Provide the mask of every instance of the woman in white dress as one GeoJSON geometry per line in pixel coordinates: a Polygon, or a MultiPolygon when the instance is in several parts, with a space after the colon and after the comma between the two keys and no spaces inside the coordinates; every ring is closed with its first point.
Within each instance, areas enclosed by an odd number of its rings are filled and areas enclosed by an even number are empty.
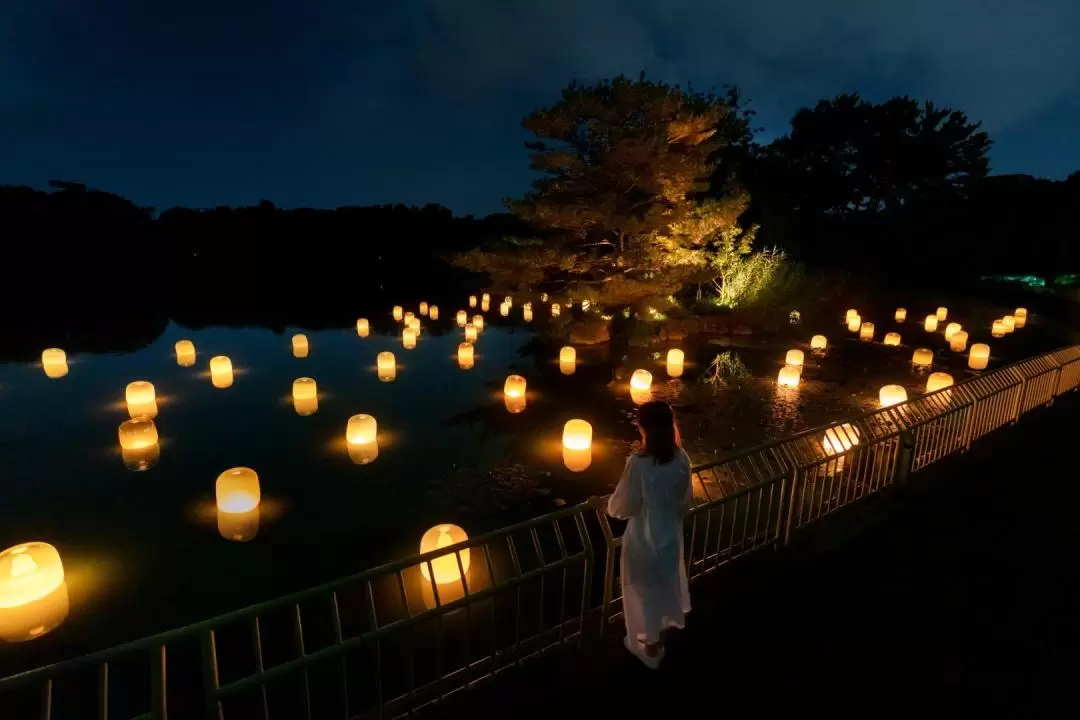
{"type": "Polygon", "coordinates": [[[627,631],[624,645],[647,666],[656,669],[663,657],[666,631],[670,628],[683,628],[690,601],[683,552],[683,518],[692,503],[692,489],[689,457],[682,448],[673,410],[666,402],[650,402],[641,406],[637,425],[642,435],[642,450],[628,458],[618,486],[608,500],[606,511],[611,516],[629,521],[622,539],[621,576],[624,615],[627,631]]]}

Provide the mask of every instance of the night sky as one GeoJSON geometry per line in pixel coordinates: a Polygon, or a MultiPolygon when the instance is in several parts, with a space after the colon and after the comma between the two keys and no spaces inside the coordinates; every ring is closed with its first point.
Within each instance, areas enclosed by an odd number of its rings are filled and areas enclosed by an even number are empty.
{"type": "Polygon", "coordinates": [[[77,180],[156,207],[249,204],[266,197],[285,207],[441,202],[464,214],[497,211],[502,198],[522,192],[530,179],[519,119],[534,107],[553,102],[567,81],[637,73],[706,90],[737,82],[757,112],[763,140],[783,132],[796,108],[850,90],[876,101],[904,93],[963,110],[982,122],[994,141],[992,173],[1022,172],[1059,179],[1080,168],[1080,5],[1077,0],[574,0],[350,0],[3,0],[0,4],[0,182],[44,186],[49,179],[77,180]]]}

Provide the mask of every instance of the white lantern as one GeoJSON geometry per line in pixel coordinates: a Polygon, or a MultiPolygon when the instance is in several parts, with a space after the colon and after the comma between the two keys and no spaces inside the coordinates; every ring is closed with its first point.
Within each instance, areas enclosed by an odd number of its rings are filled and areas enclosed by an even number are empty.
{"type": "Polygon", "coordinates": [[[632,374],[630,382],[630,387],[635,390],[643,391],[651,389],[652,376],[649,371],[642,369],[637,369],[632,374]]]}
{"type": "MultiPolygon", "coordinates": [[[[462,572],[468,573],[470,565],[470,550],[466,548],[461,550],[437,557],[421,564],[421,573],[425,580],[431,581],[433,573],[436,585],[460,582],[462,572]]],[[[464,530],[458,526],[450,524],[442,524],[429,529],[422,537],[420,544],[420,553],[425,554],[466,541],[468,537],[464,530]]]]}
{"type": "Polygon", "coordinates": [[[857,309],[851,308],[846,311],[845,318],[845,322],[849,323],[853,317],[859,317],[859,313],[857,309]]]}
{"type": "Polygon", "coordinates": [[[950,349],[955,352],[963,352],[966,348],[969,335],[966,331],[961,330],[953,333],[949,341],[950,349]]]}
{"type": "Polygon", "coordinates": [[[209,365],[213,387],[220,388],[226,388],[231,386],[233,382],[233,370],[230,358],[226,356],[215,356],[211,358],[209,365]]]}
{"type": "Polygon", "coordinates": [[[859,444],[859,432],[857,428],[847,423],[837,426],[829,428],[824,434],[822,444],[824,451],[827,455],[833,455],[842,453],[851,449],[859,444]]]}
{"type": "Polygon", "coordinates": [[[57,348],[50,348],[42,351],[42,365],[46,376],[52,379],[63,377],[68,373],[68,365],[66,359],[66,354],[64,350],[57,348]]]}
{"type": "Polygon", "coordinates": [[[899,346],[901,342],[901,337],[898,333],[894,332],[890,332],[885,335],[884,340],[884,344],[887,346],[899,346]]]}
{"type": "Polygon", "coordinates": [[[936,315],[929,315],[925,317],[924,325],[924,329],[928,332],[936,332],[938,328],[939,321],[936,315]]]}
{"type": "Polygon", "coordinates": [[[196,361],[196,349],[194,343],[190,340],[185,339],[177,342],[174,347],[178,366],[183,367],[190,367],[194,365],[196,361]]]}
{"type": "Polygon", "coordinates": [[[465,342],[458,346],[457,356],[459,367],[464,370],[472,369],[474,365],[474,347],[471,343],[465,342]]]}
{"type": "Polygon", "coordinates": [[[468,301],[469,307],[474,308],[477,306],[477,297],[474,295],[470,295],[468,301]]]}
{"type": "Polygon", "coordinates": [[[292,351],[295,358],[305,358],[308,356],[309,350],[308,338],[303,334],[295,334],[292,338],[292,351]]]}
{"type": "Polygon", "coordinates": [[[779,371],[777,382],[779,386],[793,388],[799,385],[801,374],[801,368],[796,366],[786,365],[779,371]]]}
{"type": "Polygon", "coordinates": [[[27,542],[9,548],[0,553],[0,610],[4,611],[28,605],[48,596],[64,584],[65,578],[63,565],[59,554],[55,547],[45,542],[27,542]]]}
{"type": "Polygon", "coordinates": [[[488,293],[483,293],[482,296],[482,303],[487,304],[485,303],[490,303],[490,294],[488,293]]]}
{"type": "Polygon", "coordinates": [[[676,348],[668,350],[666,361],[666,370],[669,377],[674,378],[680,377],[684,371],[684,354],[683,350],[676,348]]]}
{"type": "Polygon", "coordinates": [[[882,408],[893,406],[908,401],[906,390],[903,386],[893,384],[882,386],[879,392],[879,403],[882,408]]]}
{"type": "Polygon", "coordinates": [[[531,322],[533,319],[533,312],[531,307],[525,306],[523,309],[523,318],[525,322],[531,322]]]}
{"type": "Polygon", "coordinates": [[[480,308],[482,312],[488,312],[490,308],[490,300],[486,297],[482,300],[480,308]]]}
{"type": "Polygon", "coordinates": [[[976,370],[982,370],[987,367],[990,356],[990,349],[989,345],[978,343],[971,346],[968,364],[969,368],[976,370]]]}
{"type": "Polygon", "coordinates": [[[500,315],[503,317],[508,317],[510,309],[511,306],[504,303],[500,307],[500,315]]]}
{"type": "Polygon", "coordinates": [[[919,348],[914,351],[912,361],[913,364],[918,367],[928,367],[932,365],[934,356],[931,350],[924,348],[919,348]]]}
{"type": "Polygon", "coordinates": [[[790,366],[801,367],[804,363],[804,354],[802,350],[796,349],[791,349],[787,351],[785,360],[786,364],[790,366]]]}
{"type": "Polygon", "coordinates": [[[466,310],[459,310],[456,315],[456,321],[459,327],[464,327],[468,321],[468,316],[466,310]]]}
{"type": "Polygon", "coordinates": [[[256,472],[250,468],[244,467],[234,467],[220,474],[216,481],[215,489],[217,509],[219,513],[246,513],[258,507],[261,501],[261,490],[258,476],[256,472]]]}
{"type": "Polygon", "coordinates": [[[377,357],[377,375],[380,380],[384,382],[390,382],[394,380],[396,376],[396,358],[392,352],[380,352],[377,357]]]}
{"type": "Polygon", "coordinates": [[[370,332],[370,327],[368,319],[364,318],[357,319],[356,330],[359,337],[368,337],[370,332]]]}
{"type": "Polygon", "coordinates": [[[361,445],[377,443],[377,422],[375,418],[370,415],[364,414],[357,414],[350,417],[347,423],[346,434],[347,443],[350,445],[361,445]]]}
{"type": "Polygon", "coordinates": [[[508,376],[504,384],[504,395],[508,397],[518,398],[525,397],[526,391],[526,381],[524,377],[512,374],[508,376]]]}
{"type": "Polygon", "coordinates": [[[926,393],[932,393],[936,391],[954,385],[954,379],[950,374],[943,372],[934,372],[928,377],[926,385],[926,393]]]}
{"type": "Polygon", "coordinates": [[[901,307],[897,308],[894,314],[894,318],[896,322],[901,323],[906,321],[907,312],[906,308],[901,307]]]}
{"type": "Polygon", "coordinates": [[[812,350],[826,350],[828,342],[827,339],[824,335],[814,335],[811,340],[811,344],[810,345],[812,350]]]}
{"type": "Polygon", "coordinates": [[[873,323],[865,322],[861,325],[860,332],[860,340],[865,341],[872,341],[874,336],[875,327],[873,323]]]}

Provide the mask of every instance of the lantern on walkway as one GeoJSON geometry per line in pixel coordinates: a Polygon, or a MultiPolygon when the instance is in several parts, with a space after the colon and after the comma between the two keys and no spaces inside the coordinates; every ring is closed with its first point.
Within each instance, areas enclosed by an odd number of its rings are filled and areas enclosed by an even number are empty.
{"type": "Polygon", "coordinates": [[[914,351],[912,359],[913,364],[918,367],[928,367],[932,365],[934,356],[931,350],[924,348],[919,348],[914,351]]]}
{"type": "Polygon", "coordinates": [[[154,385],[147,381],[133,381],[126,386],[125,393],[125,399],[130,418],[142,415],[152,418],[156,416],[158,411],[156,403],[156,397],[154,385]]]}
{"type": "Polygon", "coordinates": [[[1026,324],[1028,313],[1027,308],[1019,307],[1014,310],[1013,315],[1015,319],[1015,328],[1023,328],[1026,324]]]}
{"type": "Polygon", "coordinates": [[[804,354],[802,350],[796,349],[789,349],[786,354],[786,364],[792,366],[801,367],[804,363],[804,354]]]}
{"type": "Polygon", "coordinates": [[[591,448],[592,438],[592,427],[587,421],[579,419],[572,419],[565,423],[562,439],[564,447],[571,450],[585,450],[591,448]]]}
{"type": "Polygon", "coordinates": [[[882,386],[879,392],[879,401],[880,407],[884,408],[908,401],[906,389],[902,386],[894,384],[882,386]]]}
{"type": "Polygon", "coordinates": [[[308,338],[303,334],[295,334],[292,338],[292,351],[295,358],[307,358],[309,351],[309,347],[308,338]]]}
{"type": "Polygon", "coordinates": [[[801,378],[801,368],[797,366],[785,365],[779,372],[777,380],[778,386],[793,388],[798,386],[801,378]]]}
{"type": "MultiPolygon", "coordinates": [[[[63,565],[59,554],[55,547],[45,542],[36,541],[19,544],[0,552],[0,626],[16,626],[13,609],[25,607],[51,595],[64,584],[65,577],[63,565]]],[[[41,635],[44,631],[35,634],[41,635]]]]}
{"type": "Polygon", "coordinates": [[[524,397],[526,393],[526,382],[525,378],[519,375],[509,375],[504,384],[504,394],[508,397],[524,397]]]}
{"type": "Polygon", "coordinates": [[[317,385],[314,379],[307,377],[301,377],[293,381],[292,393],[294,408],[298,415],[307,416],[315,413],[318,409],[318,404],[317,385]]]}
{"type": "Polygon", "coordinates": [[[925,318],[924,325],[924,329],[928,332],[936,332],[938,328],[939,321],[936,315],[929,315],[925,318]]]}
{"type": "Polygon", "coordinates": [[[899,346],[901,342],[901,337],[898,333],[894,332],[890,332],[885,335],[884,340],[884,345],[889,346],[899,346]]]}
{"type": "Polygon", "coordinates": [[[392,308],[392,314],[395,321],[401,322],[403,319],[403,310],[402,306],[397,305],[392,308]]]}
{"type": "Polygon", "coordinates": [[[814,335],[811,340],[811,350],[826,350],[828,342],[827,338],[823,335],[814,335]]]}
{"type": "Polygon", "coordinates": [[[1000,338],[1004,336],[1007,332],[1004,322],[999,319],[993,321],[992,326],[992,337],[996,338],[1000,338]]]}
{"type": "Polygon", "coordinates": [[[861,317],[857,314],[848,317],[847,322],[847,327],[850,332],[860,332],[862,323],[861,317]]]}
{"type": "Polygon", "coordinates": [[[217,509],[219,513],[244,513],[253,510],[261,504],[261,490],[258,476],[256,472],[250,468],[244,467],[234,467],[220,474],[217,479],[215,489],[217,509]]]}
{"type": "Polygon", "coordinates": [[[406,349],[414,349],[416,345],[416,332],[413,328],[407,327],[402,330],[402,337],[403,347],[406,349]]]}
{"type": "Polygon", "coordinates": [[[478,333],[483,331],[485,322],[482,315],[476,314],[473,318],[472,323],[478,333]]]}
{"type": "Polygon", "coordinates": [[[901,323],[906,321],[907,313],[907,309],[902,307],[896,309],[894,314],[894,318],[896,322],[901,323]]]}
{"type": "Polygon", "coordinates": [[[874,336],[875,327],[873,323],[865,322],[861,325],[860,332],[860,340],[865,341],[872,341],[874,336]]]}
{"type": "MultiPolygon", "coordinates": [[[[421,563],[421,573],[425,580],[431,581],[433,574],[435,584],[446,584],[460,581],[462,572],[468,573],[470,565],[470,550],[466,548],[421,563]],[[460,567],[458,563],[460,557],[460,567]]],[[[467,541],[468,536],[460,526],[449,524],[442,524],[429,529],[422,537],[420,544],[420,554],[425,554],[467,541]]]]}
{"type": "Polygon", "coordinates": [[[678,378],[683,374],[684,368],[684,354],[683,350],[676,348],[668,350],[666,361],[666,371],[669,377],[674,378],[678,378]]]}
{"type": "Polygon", "coordinates": [[[54,379],[65,376],[68,372],[68,368],[65,351],[58,348],[50,348],[42,351],[42,366],[47,377],[54,379]]]}
{"type": "Polygon", "coordinates": [[[955,352],[963,352],[966,348],[969,335],[966,331],[961,330],[954,333],[949,340],[950,349],[955,352]]]}
{"type": "Polygon", "coordinates": [[[359,318],[356,323],[356,330],[359,337],[368,337],[370,330],[369,320],[365,318],[359,318]]]}
{"type": "Polygon", "coordinates": [[[969,368],[976,370],[982,370],[987,367],[990,356],[990,347],[986,344],[977,343],[971,346],[968,364],[969,368]]]}
{"type": "Polygon", "coordinates": [[[822,444],[824,452],[828,455],[835,455],[848,451],[859,444],[859,432],[857,428],[847,423],[830,428],[824,433],[822,444]]]}
{"type": "Polygon", "coordinates": [[[926,385],[926,393],[932,393],[936,391],[954,385],[954,379],[950,374],[943,372],[934,372],[928,377],[926,385]]]}
{"type": "Polygon", "coordinates": [[[471,343],[475,343],[477,339],[477,331],[474,325],[470,324],[465,326],[464,335],[465,341],[471,343]]]}
{"type": "Polygon", "coordinates": [[[194,343],[190,340],[184,339],[176,342],[174,347],[178,366],[183,367],[190,367],[194,365],[196,361],[196,349],[194,343]]]}
{"type": "Polygon", "coordinates": [[[233,381],[233,370],[231,360],[226,356],[215,356],[211,358],[209,365],[213,387],[220,388],[226,388],[232,385],[233,381]]]}
{"type": "Polygon", "coordinates": [[[474,347],[471,343],[465,342],[458,345],[457,357],[459,368],[463,370],[468,370],[473,368],[474,364],[474,347]]]}
{"type": "Polygon", "coordinates": [[[941,322],[946,321],[948,314],[948,309],[945,307],[938,307],[936,311],[936,319],[941,322]]]}
{"type": "Polygon", "coordinates": [[[396,376],[396,359],[393,353],[384,351],[379,353],[377,357],[377,375],[380,380],[384,382],[390,382],[394,380],[396,376]]]}

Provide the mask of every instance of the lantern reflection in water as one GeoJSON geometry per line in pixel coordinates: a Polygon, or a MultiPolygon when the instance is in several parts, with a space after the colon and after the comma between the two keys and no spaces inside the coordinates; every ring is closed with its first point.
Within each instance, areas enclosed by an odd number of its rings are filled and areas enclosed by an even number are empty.
{"type": "Polygon", "coordinates": [[[295,358],[306,358],[309,353],[309,345],[307,336],[303,334],[295,334],[292,338],[292,351],[295,358]]]}
{"type": "Polygon", "coordinates": [[[305,416],[314,414],[318,409],[318,398],[316,381],[308,377],[294,379],[292,390],[292,397],[295,410],[298,415],[305,416]]]}
{"type": "Polygon", "coordinates": [[[477,332],[482,332],[484,329],[484,319],[482,315],[477,314],[473,316],[472,325],[476,328],[477,332]]]}
{"type": "Polygon", "coordinates": [[[138,450],[150,447],[158,444],[158,434],[153,420],[147,416],[139,416],[120,423],[118,430],[119,441],[122,449],[131,450],[138,450]]]}
{"type": "Polygon", "coordinates": [[[950,374],[943,372],[934,372],[928,377],[926,385],[926,393],[932,393],[938,390],[952,386],[954,383],[954,379],[950,374]]]}
{"type": "Polygon", "coordinates": [[[434,321],[439,319],[439,310],[438,306],[433,305],[430,306],[428,315],[430,319],[434,321]]]}
{"type": "Polygon", "coordinates": [[[231,386],[233,382],[233,370],[230,358],[226,356],[215,356],[211,358],[209,365],[213,387],[220,388],[227,388],[231,386]]]}
{"type": "Polygon", "coordinates": [[[483,293],[481,297],[482,304],[486,304],[490,303],[490,294],[488,293],[483,293]]]}
{"type": "Polygon", "coordinates": [[[793,388],[798,386],[801,378],[801,366],[785,365],[780,371],[778,375],[777,382],[779,387],[786,387],[793,388]]]}
{"type": "Polygon", "coordinates": [[[856,315],[850,316],[847,321],[847,327],[850,332],[860,332],[862,324],[862,319],[857,313],[856,315]]]}
{"type": "Polygon", "coordinates": [[[804,351],[797,349],[792,349],[787,351],[785,361],[786,365],[801,367],[804,363],[804,351]]]}
{"type": "Polygon", "coordinates": [[[378,456],[377,423],[374,417],[366,414],[358,414],[350,417],[346,429],[346,438],[350,459],[357,464],[367,464],[375,460],[378,456]]]}
{"type": "Polygon", "coordinates": [[[860,332],[860,341],[872,341],[874,336],[875,328],[874,324],[869,322],[865,322],[861,325],[860,332]]]}
{"type": "Polygon", "coordinates": [[[384,382],[389,382],[394,380],[396,376],[396,360],[393,352],[380,352],[377,357],[377,375],[380,380],[384,382]]]}
{"type": "Polygon", "coordinates": [[[68,374],[68,365],[66,359],[66,354],[64,350],[57,348],[50,348],[42,351],[42,366],[47,377],[54,379],[63,377],[68,374]]]}
{"type": "Polygon", "coordinates": [[[24,642],[43,636],[60,625],[68,614],[69,604],[63,566],[59,554],[52,545],[42,542],[21,543],[0,553],[0,639],[9,642],[24,642]]]}
{"type": "Polygon", "coordinates": [[[907,401],[907,393],[905,388],[899,385],[891,384],[882,387],[879,391],[879,403],[882,408],[893,406],[907,401]]]}
{"type": "Polygon", "coordinates": [[[402,321],[407,327],[412,327],[415,319],[415,314],[411,312],[405,312],[402,321]]]}
{"type": "Polygon", "coordinates": [[[468,370],[473,368],[474,364],[474,347],[471,343],[465,342],[458,345],[457,358],[459,368],[463,370],[468,370]]]}
{"type": "Polygon", "coordinates": [[[890,332],[885,335],[884,341],[884,345],[889,346],[899,346],[901,342],[901,337],[898,333],[894,332],[890,332]]]}
{"type": "Polygon", "coordinates": [[[946,321],[948,314],[948,309],[945,307],[938,307],[935,314],[937,321],[946,321]]]}
{"type": "Polygon", "coordinates": [[[392,310],[392,315],[395,321],[402,321],[403,317],[403,310],[402,306],[394,306],[392,310]]]}
{"type": "Polygon", "coordinates": [[[822,440],[822,446],[825,453],[830,456],[845,452],[851,449],[859,444],[859,430],[847,422],[838,426],[829,428],[824,434],[822,440]]]}
{"type": "Polygon", "coordinates": [[[971,346],[968,364],[969,368],[976,370],[982,370],[987,367],[990,355],[990,349],[989,345],[983,344],[975,344],[971,346]]]}
{"type": "Polygon", "coordinates": [[[906,321],[907,313],[906,308],[897,308],[894,314],[894,318],[896,322],[902,322],[906,321]]]}
{"type": "Polygon", "coordinates": [[[464,335],[465,341],[471,343],[475,343],[477,339],[477,331],[475,326],[470,323],[465,326],[465,330],[464,335]]]}
{"type": "MultiPolygon", "coordinates": [[[[422,577],[429,582],[433,579],[436,584],[446,584],[460,581],[462,572],[468,574],[470,566],[470,550],[466,548],[422,562],[420,566],[422,577]]],[[[461,527],[450,524],[441,524],[430,529],[422,536],[419,550],[422,555],[467,541],[468,537],[466,533],[461,527]]]]}
{"type": "Polygon", "coordinates": [[[918,367],[927,367],[932,365],[934,356],[931,350],[924,348],[919,348],[914,351],[912,359],[913,364],[918,367]]]}
{"type": "Polygon", "coordinates": [[[969,335],[966,331],[961,330],[954,333],[949,340],[950,349],[955,352],[963,352],[966,348],[969,335]]]}
{"type": "Polygon", "coordinates": [[[255,538],[259,528],[261,517],[261,510],[259,506],[244,512],[224,512],[219,509],[217,513],[217,525],[220,536],[227,540],[238,542],[247,542],[255,538]]]}
{"type": "Polygon", "coordinates": [[[811,350],[826,350],[828,343],[827,338],[823,335],[814,335],[811,340],[811,350]]]}
{"type": "Polygon", "coordinates": [[[359,337],[368,337],[370,331],[370,327],[368,319],[364,318],[357,319],[356,330],[359,337]]]}
{"type": "Polygon", "coordinates": [[[677,348],[673,348],[668,351],[666,359],[666,371],[669,377],[674,378],[680,377],[684,371],[684,351],[677,348]]]}
{"type": "Polygon", "coordinates": [[[524,395],[515,397],[515,396],[504,395],[504,405],[508,412],[512,414],[517,414],[523,412],[527,406],[527,399],[524,395]]]}
{"type": "Polygon", "coordinates": [[[196,349],[194,344],[191,340],[183,339],[176,342],[174,348],[178,367],[190,367],[194,365],[196,361],[196,349]]]}
{"type": "Polygon", "coordinates": [[[924,321],[924,329],[928,332],[936,332],[938,328],[939,319],[934,315],[927,315],[924,321]]]}
{"type": "Polygon", "coordinates": [[[147,381],[133,381],[126,386],[125,393],[125,399],[130,418],[142,415],[152,418],[157,416],[158,412],[155,391],[153,384],[147,381]]]}

